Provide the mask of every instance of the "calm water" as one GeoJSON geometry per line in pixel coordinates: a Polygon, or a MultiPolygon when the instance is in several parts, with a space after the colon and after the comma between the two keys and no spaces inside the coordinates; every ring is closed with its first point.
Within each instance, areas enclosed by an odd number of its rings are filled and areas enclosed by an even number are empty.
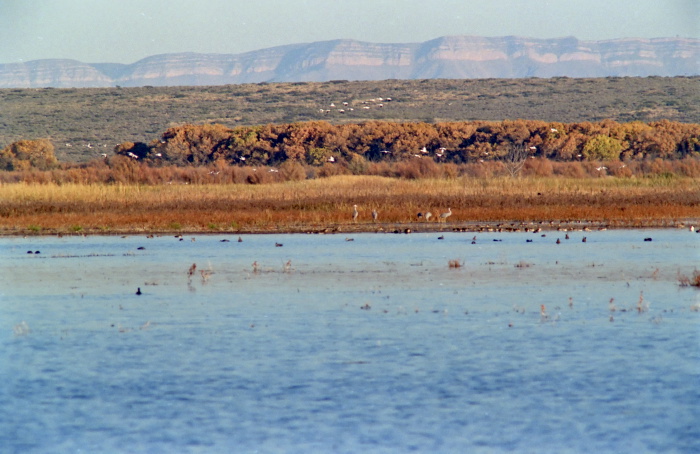
{"type": "Polygon", "coordinates": [[[349,452],[699,452],[700,440],[700,313],[690,309],[700,303],[700,290],[678,286],[678,274],[690,275],[700,264],[700,235],[680,230],[574,231],[566,241],[563,232],[482,234],[471,244],[473,233],[417,234],[355,234],[352,242],[339,235],[248,235],[239,243],[236,236],[158,237],[0,238],[0,450],[4,453],[93,452],[349,452]],[[449,269],[448,260],[460,260],[462,267],[449,269]]]}

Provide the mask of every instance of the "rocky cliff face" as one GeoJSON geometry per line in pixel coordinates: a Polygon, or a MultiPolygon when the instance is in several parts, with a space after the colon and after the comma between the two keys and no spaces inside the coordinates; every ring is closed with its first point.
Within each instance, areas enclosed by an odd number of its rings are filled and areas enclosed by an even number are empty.
{"type": "Polygon", "coordinates": [[[512,37],[489,38],[466,36],[448,36],[422,43],[400,44],[383,44],[346,40],[339,40],[277,47],[235,55],[183,53],[152,56],[131,64],[89,64],[71,60],[40,60],[24,63],[0,64],[0,88],[137,86],[190,85],[211,85],[268,82],[301,81],[409,79],[440,78],[507,78],[536,77],[679,76],[700,74],[700,40],[683,38],[625,39],[602,41],[580,41],[575,38],[535,39],[512,37]]]}

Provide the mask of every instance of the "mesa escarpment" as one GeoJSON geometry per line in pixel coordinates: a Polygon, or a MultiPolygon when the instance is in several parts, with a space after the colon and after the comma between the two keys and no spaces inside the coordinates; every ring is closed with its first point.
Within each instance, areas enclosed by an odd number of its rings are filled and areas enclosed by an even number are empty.
{"type": "Polygon", "coordinates": [[[432,79],[556,77],[690,76],[700,74],[700,40],[688,38],[662,38],[650,39],[632,38],[601,41],[581,41],[573,37],[550,39],[503,37],[446,36],[421,43],[371,43],[353,40],[338,40],[282,46],[238,54],[177,53],[151,56],[130,64],[100,63],[85,63],[74,60],[45,60],[0,64],[0,88],[76,87],[211,85],[271,82],[319,82],[336,80],[432,79]]]}

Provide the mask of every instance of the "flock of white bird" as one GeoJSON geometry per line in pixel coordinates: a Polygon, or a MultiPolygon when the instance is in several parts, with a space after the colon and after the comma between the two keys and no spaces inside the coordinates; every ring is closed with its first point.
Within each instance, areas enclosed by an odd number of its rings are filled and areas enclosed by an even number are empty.
{"type": "Polygon", "coordinates": [[[328,109],[324,108],[319,108],[319,112],[322,114],[328,114],[334,111],[341,114],[348,112],[354,111],[353,105],[357,105],[358,103],[363,110],[369,110],[373,108],[383,108],[385,102],[391,102],[393,98],[387,97],[379,97],[366,100],[354,102],[344,101],[337,106],[335,102],[331,102],[328,109]]]}

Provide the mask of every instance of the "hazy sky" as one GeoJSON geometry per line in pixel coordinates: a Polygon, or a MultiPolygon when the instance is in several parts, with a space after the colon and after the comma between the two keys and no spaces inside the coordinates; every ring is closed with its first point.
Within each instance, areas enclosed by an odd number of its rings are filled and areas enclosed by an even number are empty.
{"type": "Polygon", "coordinates": [[[0,64],[47,58],[69,58],[91,63],[102,62],[131,63],[150,55],[189,51],[207,53],[238,53],[280,45],[346,38],[372,42],[420,42],[447,35],[507,36],[512,35],[537,38],[573,36],[585,40],[610,39],[628,37],[700,37],[700,1],[696,0],[254,0],[0,0],[0,64]]]}

